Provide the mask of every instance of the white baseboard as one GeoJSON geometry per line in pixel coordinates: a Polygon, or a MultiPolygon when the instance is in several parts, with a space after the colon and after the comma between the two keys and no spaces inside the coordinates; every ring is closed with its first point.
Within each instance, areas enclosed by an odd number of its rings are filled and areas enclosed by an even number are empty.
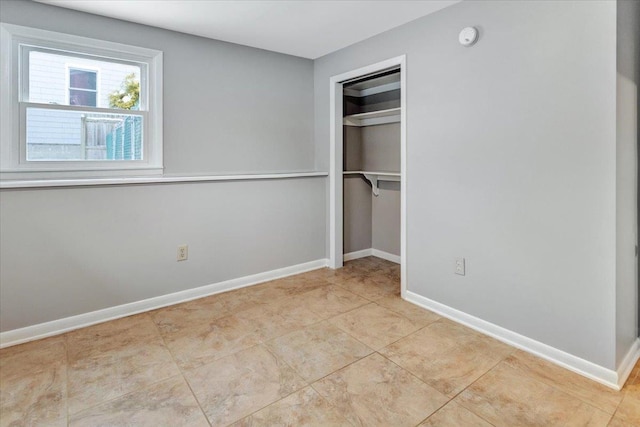
{"type": "MultiPolygon", "coordinates": [[[[607,386],[617,390],[621,388],[620,381],[623,377],[618,372],[603,367],[553,347],[509,330],[458,310],[409,291],[406,291],[406,300],[455,321],[505,343],[530,353],[607,386]]],[[[638,343],[637,341],[619,368],[629,369],[629,372],[638,356],[638,343]]]]}
{"type": "Polygon", "coordinates": [[[393,262],[397,264],[401,264],[401,257],[398,255],[396,255],[376,249],[371,249],[372,253],[373,256],[393,262]]]}
{"type": "Polygon", "coordinates": [[[172,305],[215,294],[253,285],[268,281],[325,267],[329,264],[327,258],[314,261],[225,281],[130,303],[43,323],[0,333],[0,348],[7,347],[31,341],[56,335],[84,327],[172,305]]]}
{"type": "Polygon", "coordinates": [[[640,358],[640,338],[637,338],[623,359],[619,366],[617,371],[618,377],[618,386],[620,390],[628,378],[635,365],[640,358]]]}
{"type": "Polygon", "coordinates": [[[343,261],[348,261],[356,259],[363,258],[369,256],[373,256],[390,261],[395,263],[400,264],[401,257],[393,254],[372,248],[366,249],[348,253],[343,255],[343,261]]]}
{"type": "Polygon", "coordinates": [[[344,254],[343,257],[343,261],[348,261],[356,259],[363,258],[368,256],[372,256],[372,249],[370,248],[344,254]]]}

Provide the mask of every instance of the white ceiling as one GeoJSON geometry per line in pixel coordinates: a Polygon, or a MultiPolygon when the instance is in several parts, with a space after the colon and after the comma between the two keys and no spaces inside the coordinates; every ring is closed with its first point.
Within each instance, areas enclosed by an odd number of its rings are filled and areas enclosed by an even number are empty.
{"type": "Polygon", "coordinates": [[[456,3],[461,0],[397,0],[393,1],[313,0],[282,1],[264,0],[254,1],[204,0],[35,0],[44,3],[201,36],[313,59],[335,51],[456,3]]]}

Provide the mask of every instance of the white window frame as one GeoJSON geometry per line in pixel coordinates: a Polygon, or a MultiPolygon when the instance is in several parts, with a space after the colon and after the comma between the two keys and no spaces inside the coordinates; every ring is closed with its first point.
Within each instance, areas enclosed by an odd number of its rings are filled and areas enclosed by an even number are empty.
{"type": "Polygon", "coordinates": [[[0,180],[69,179],[161,175],[163,171],[162,115],[163,111],[162,96],[162,52],[156,50],[4,23],[0,23],[0,122],[0,180]],[[141,90],[143,94],[142,109],[133,111],[104,108],[65,106],[26,102],[28,94],[19,93],[21,89],[25,92],[28,84],[20,85],[28,76],[25,62],[20,53],[23,46],[59,50],[84,55],[98,59],[139,63],[146,73],[141,72],[141,90]],[[27,107],[115,114],[130,114],[143,116],[143,160],[113,160],[101,161],[91,160],[63,161],[26,161],[26,111],[27,107]]]}

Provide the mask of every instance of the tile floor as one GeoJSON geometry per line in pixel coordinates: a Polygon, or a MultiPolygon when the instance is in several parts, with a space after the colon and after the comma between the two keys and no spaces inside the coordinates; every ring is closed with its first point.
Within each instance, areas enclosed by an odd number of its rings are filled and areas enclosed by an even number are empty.
{"type": "Polygon", "coordinates": [[[323,269],[128,317],[0,351],[0,426],[274,426],[278,425],[357,426],[640,426],[640,363],[636,366],[623,391],[619,393],[399,299],[399,266],[371,257],[349,262],[339,271],[323,269]]]}

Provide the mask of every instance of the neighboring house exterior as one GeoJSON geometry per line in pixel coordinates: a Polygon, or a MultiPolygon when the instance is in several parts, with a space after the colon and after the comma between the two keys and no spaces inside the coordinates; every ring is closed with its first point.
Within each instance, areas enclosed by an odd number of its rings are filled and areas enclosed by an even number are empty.
{"type": "MultiPolygon", "coordinates": [[[[42,108],[27,108],[27,160],[80,160],[139,159],[141,155],[141,143],[142,121],[139,117],[89,112],[67,111],[42,108]]],[[[133,73],[140,78],[140,68],[133,65],[102,61],[38,51],[30,51],[29,56],[29,101],[36,103],[109,108],[109,94],[120,89],[127,75],[133,73]]]]}

